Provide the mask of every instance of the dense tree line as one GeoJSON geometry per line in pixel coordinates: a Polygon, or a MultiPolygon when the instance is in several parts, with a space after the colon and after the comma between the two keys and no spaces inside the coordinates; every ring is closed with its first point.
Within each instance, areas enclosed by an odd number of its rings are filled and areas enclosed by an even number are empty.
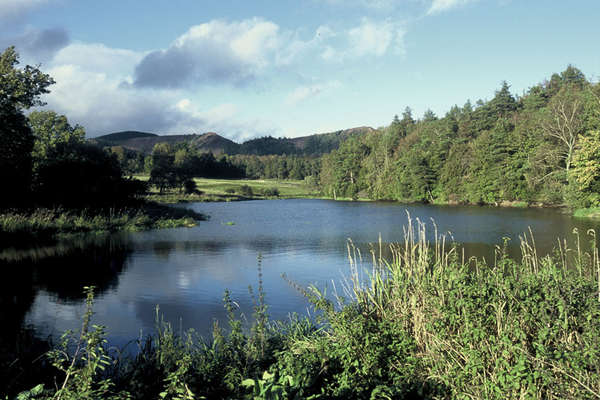
{"type": "Polygon", "coordinates": [[[307,156],[316,157],[330,152],[338,148],[341,143],[351,136],[357,136],[357,133],[342,131],[338,131],[329,133],[309,136],[305,138],[287,139],[289,138],[276,138],[269,136],[248,140],[239,145],[238,149],[232,149],[228,154],[235,155],[254,155],[259,156],[274,155],[278,155],[282,156],[286,155],[307,156]]]}
{"type": "Polygon", "coordinates": [[[123,178],[117,158],[95,146],[86,144],[84,140],[85,132],[81,126],[71,126],[66,117],[51,111],[33,111],[27,117],[24,112],[31,107],[43,105],[40,98],[55,81],[36,67],[28,66],[18,69],[19,59],[14,47],[9,47],[0,56],[0,178],[5,189],[0,199],[0,208],[19,208],[41,206],[64,206],[69,207],[112,206],[130,201],[138,194],[145,190],[144,185],[123,178]]]}
{"type": "Polygon", "coordinates": [[[304,180],[307,176],[317,180],[321,169],[321,158],[314,156],[286,155],[222,155],[217,158],[212,153],[194,149],[190,143],[182,143],[175,145],[160,143],[154,146],[152,154],[145,156],[142,153],[119,146],[111,146],[106,148],[119,162],[122,170],[128,175],[141,174],[146,174],[150,175],[158,173],[172,182],[163,187],[182,188],[185,181],[193,177],[216,178],[280,179],[304,180]]]}
{"type": "Polygon", "coordinates": [[[237,155],[230,157],[231,162],[241,168],[245,172],[245,177],[253,179],[285,179],[302,180],[308,177],[318,177],[320,170],[320,158],[294,155],[268,155],[264,156],[246,155],[237,155]]]}
{"type": "Polygon", "coordinates": [[[505,201],[538,202],[548,204],[568,204],[575,207],[600,206],[600,85],[592,83],[575,67],[569,66],[566,70],[531,88],[521,97],[511,94],[509,85],[505,81],[489,102],[480,100],[474,105],[467,101],[462,107],[454,106],[441,119],[428,110],[420,121],[415,120],[409,107],[400,118],[395,116],[390,125],[365,136],[348,140],[322,160],[321,183],[325,192],[332,196],[358,197],[360,193],[369,198],[416,202],[450,202],[480,204],[496,204],[505,201]]]}

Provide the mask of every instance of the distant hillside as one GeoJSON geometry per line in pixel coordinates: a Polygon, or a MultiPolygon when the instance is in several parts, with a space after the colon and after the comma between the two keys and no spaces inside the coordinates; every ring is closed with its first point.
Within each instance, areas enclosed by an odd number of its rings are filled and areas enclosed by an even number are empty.
{"type": "Polygon", "coordinates": [[[150,154],[154,146],[158,143],[169,143],[173,145],[187,142],[202,150],[209,151],[215,154],[220,154],[235,150],[239,147],[239,144],[211,132],[199,135],[195,134],[187,135],[160,135],[149,133],[127,131],[108,134],[91,139],[90,142],[103,146],[121,146],[129,150],[150,154]]]}
{"type": "Polygon", "coordinates": [[[124,141],[137,138],[154,137],[158,136],[157,134],[135,131],[121,131],[123,132],[118,132],[110,134],[95,138],[104,141],[124,141]]]}
{"type": "Polygon", "coordinates": [[[219,154],[228,154],[279,155],[283,154],[320,155],[331,151],[339,147],[340,143],[352,136],[365,134],[375,129],[368,127],[360,127],[328,133],[318,134],[295,138],[281,138],[265,137],[248,140],[240,145],[213,132],[201,134],[179,135],[162,135],[133,131],[117,132],[90,139],[90,142],[104,147],[109,146],[121,146],[126,149],[149,154],[156,143],[169,143],[173,145],[186,142],[199,150],[219,154]]]}
{"type": "Polygon", "coordinates": [[[215,154],[232,154],[236,153],[239,149],[240,145],[213,132],[209,132],[198,136],[196,134],[189,142],[195,147],[203,151],[209,151],[215,154]]]}
{"type": "Polygon", "coordinates": [[[363,126],[329,133],[317,134],[289,139],[293,144],[305,154],[321,154],[328,153],[339,147],[340,143],[353,136],[361,136],[376,130],[370,127],[363,126]]]}

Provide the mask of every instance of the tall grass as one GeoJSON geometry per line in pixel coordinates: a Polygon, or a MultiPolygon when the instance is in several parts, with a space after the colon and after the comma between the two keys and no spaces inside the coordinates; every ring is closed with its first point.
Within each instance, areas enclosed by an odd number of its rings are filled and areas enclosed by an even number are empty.
{"type": "MultiPolygon", "coordinates": [[[[591,253],[583,253],[576,236],[576,248],[570,250],[564,242],[559,244],[556,257],[539,258],[531,231],[521,237],[521,261],[517,262],[508,258],[505,247],[498,246],[494,265],[486,266],[478,262],[475,267],[457,258],[457,246],[446,248],[444,236],[437,236],[433,244],[427,243],[425,223],[409,220],[404,235],[404,243],[392,246],[392,262],[386,262],[372,250],[373,269],[366,278],[361,278],[356,267],[346,291],[353,300],[352,306],[383,330],[387,323],[393,321],[401,325],[401,331],[408,333],[414,346],[412,353],[419,361],[418,375],[425,383],[422,388],[443,388],[441,397],[468,398],[600,398],[600,352],[596,346],[600,341],[600,266],[594,230],[586,232],[593,245],[591,253]]],[[[362,261],[352,245],[348,248],[352,266],[362,261]]],[[[329,311],[331,320],[344,311],[329,311]]],[[[387,368],[403,368],[389,362],[387,368]]]]}

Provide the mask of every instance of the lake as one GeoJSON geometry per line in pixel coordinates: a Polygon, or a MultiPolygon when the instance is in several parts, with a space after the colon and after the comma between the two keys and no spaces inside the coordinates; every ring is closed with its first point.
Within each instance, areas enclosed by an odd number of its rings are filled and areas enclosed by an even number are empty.
{"type": "MultiPolygon", "coordinates": [[[[135,338],[153,332],[156,306],[176,330],[192,328],[204,335],[210,334],[214,320],[226,321],[222,300],[225,289],[229,290],[240,311],[251,318],[253,302],[248,286],[256,293],[259,279],[259,262],[270,318],[284,319],[293,312],[305,315],[309,309],[307,301],[281,275],[304,287],[312,284],[341,294],[345,275],[349,272],[347,245],[349,238],[366,255],[370,244],[381,240],[385,243],[402,241],[408,214],[428,223],[428,230],[433,238],[433,219],[438,230],[464,245],[465,256],[485,257],[488,263],[493,263],[494,245],[501,244],[504,237],[510,238],[510,253],[518,258],[519,236],[530,227],[534,234],[538,250],[542,254],[553,250],[559,238],[567,238],[573,247],[573,228],[580,230],[584,246],[588,243],[587,230],[600,228],[597,222],[576,219],[552,209],[508,209],[488,207],[412,205],[383,202],[344,202],[321,200],[294,199],[177,205],[209,215],[210,219],[195,227],[106,236],[91,236],[46,248],[6,249],[0,253],[1,263],[12,273],[0,285],[2,291],[0,324],[18,329],[28,325],[41,337],[58,336],[67,329],[79,329],[84,311],[82,288],[85,284],[97,286],[94,323],[106,325],[111,343],[121,346],[135,338]]],[[[369,266],[369,257],[365,257],[365,267],[369,266]]]]}

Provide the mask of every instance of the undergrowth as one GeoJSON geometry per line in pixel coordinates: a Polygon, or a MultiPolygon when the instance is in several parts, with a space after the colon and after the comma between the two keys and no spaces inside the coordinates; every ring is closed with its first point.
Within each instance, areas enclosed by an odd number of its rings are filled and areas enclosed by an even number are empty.
{"type": "Polygon", "coordinates": [[[365,257],[349,242],[351,273],[343,291],[331,298],[315,287],[298,288],[320,313],[317,320],[294,316],[285,322],[269,321],[261,279],[261,261],[252,326],[244,330],[236,305],[228,291],[223,298],[229,321],[223,328],[216,321],[210,341],[191,332],[177,336],[157,311],[157,334],[138,342],[139,350],[134,358],[111,355],[106,349],[103,328],[91,325],[91,291],[88,291],[88,309],[78,341],[48,353],[57,370],[54,387],[38,386],[20,395],[22,399],[96,398],[153,399],[406,399],[600,399],[600,264],[594,231],[587,232],[593,251],[587,253],[561,245],[554,256],[538,257],[531,231],[521,238],[521,260],[511,260],[506,254],[506,245],[498,245],[494,265],[459,258],[457,247],[437,236],[432,244],[426,240],[425,224],[408,219],[404,242],[392,245],[390,259],[384,259],[381,242],[365,257]],[[363,274],[368,259],[371,268],[363,274]]]}
{"type": "Polygon", "coordinates": [[[85,210],[47,209],[37,209],[29,211],[10,211],[0,214],[0,239],[4,244],[11,243],[17,243],[31,239],[48,240],[64,235],[93,232],[137,231],[161,228],[168,228],[190,226],[194,226],[203,216],[190,210],[168,207],[157,204],[147,203],[142,206],[136,208],[85,210]]]}

